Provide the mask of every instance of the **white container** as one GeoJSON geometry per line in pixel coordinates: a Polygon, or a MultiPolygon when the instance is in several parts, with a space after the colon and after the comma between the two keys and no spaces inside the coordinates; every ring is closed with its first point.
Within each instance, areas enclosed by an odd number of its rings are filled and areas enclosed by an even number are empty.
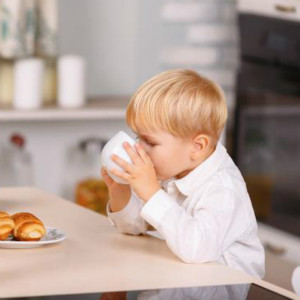
{"type": "Polygon", "coordinates": [[[111,156],[114,154],[125,160],[130,163],[132,163],[130,158],[123,146],[123,142],[127,142],[133,147],[136,142],[132,139],[129,135],[122,131],[120,131],[112,137],[105,145],[102,151],[100,159],[101,161],[102,166],[105,167],[110,177],[111,177],[117,182],[123,184],[127,184],[127,182],[114,175],[110,173],[110,170],[114,168],[120,170],[120,171],[124,171],[121,167],[111,160],[111,156]]]}
{"type": "Polygon", "coordinates": [[[75,108],[83,106],[85,104],[86,96],[86,85],[85,81],[86,73],[86,64],[84,58],[80,56],[72,55],[67,55],[59,58],[58,63],[58,105],[63,108],[75,108]]]}
{"type": "Polygon", "coordinates": [[[33,58],[28,59],[23,59],[16,61],[14,68],[14,91],[13,104],[14,108],[22,110],[26,110],[37,109],[41,107],[42,101],[43,81],[44,67],[43,59],[33,58]]]}
{"type": "Polygon", "coordinates": [[[0,187],[25,186],[34,186],[34,168],[31,153],[27,150],[26,145],[26,141],[25,137],[21,134],[16,133],[11,135],[9,144],[5,145],[1,148],[0,155],[0,187]]]}

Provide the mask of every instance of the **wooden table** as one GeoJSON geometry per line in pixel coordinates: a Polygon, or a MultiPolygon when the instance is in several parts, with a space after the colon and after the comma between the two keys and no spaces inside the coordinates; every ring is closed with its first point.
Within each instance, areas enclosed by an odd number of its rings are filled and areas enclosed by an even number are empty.
{"type": "Polygon", "coordinates": [[[48,226],[59,228],[66,233],[67,238],[60,243],[31,249],[0,249],[0,298],[63,294],[93,293],[109,291],[183,287],[247,283],[255,283],[298,300],[295,294],[223,265],[214,263],[198,264],[186,264],[182,262],[169,250],[164,241],[148,236],[133,236],[119,234],[107,218],[70,202],[35,188],[1,188],[0,193],[0,210],[9,212],[11,214],[22,211],[27,211],[36,215],[48,226]]]}

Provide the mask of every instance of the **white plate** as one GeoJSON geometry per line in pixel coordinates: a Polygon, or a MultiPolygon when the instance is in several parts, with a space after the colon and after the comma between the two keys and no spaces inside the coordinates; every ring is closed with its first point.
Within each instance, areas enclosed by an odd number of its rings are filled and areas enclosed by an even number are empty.
{"type": "Polygon", "coordinates": [[[65,233],[62,231],[56,228],[50,227],[46,227],[46,233],[44,237],[40,240],[38,241],[17,241],[12,239],[14,238],[11,237],[4,241],[0,241],[0,248],[33,248],[38,247],[49,244],[57,243],[65,239],[66,237],[65,233]]]}

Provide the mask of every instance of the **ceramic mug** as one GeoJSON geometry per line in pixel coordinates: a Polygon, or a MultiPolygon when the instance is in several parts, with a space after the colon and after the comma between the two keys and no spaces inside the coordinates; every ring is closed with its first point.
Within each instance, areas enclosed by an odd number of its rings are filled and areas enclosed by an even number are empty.
{"type": "Polygon", "coordinates": [[[112,174],[111,174],[110,170],[114,168],[120,170],[120,171],[124,171],[122,168],[113,161],[112,162],[111,156],[114,154],[118,156],[126,161],[130,163],[132,163],[130,158],[123,146],[123,142],[127,142],[133,147],[136,142],[129,135],[122,131],[120,131],[112,137],[105,145],[101,153],[101,158],[100,156],[102,166],[105,167],[110,177],[111,177],[117,182],[122,184],[126,184],[128,183],[124,180],[112,174]]]}

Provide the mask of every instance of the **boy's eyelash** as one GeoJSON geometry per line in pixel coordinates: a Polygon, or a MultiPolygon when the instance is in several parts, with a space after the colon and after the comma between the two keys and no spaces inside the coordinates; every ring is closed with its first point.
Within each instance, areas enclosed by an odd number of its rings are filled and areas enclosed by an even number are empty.
{"type": "Polygon", "coordinates": [[[156,142],[149,141],[147,138],[141,137],[137,134],[135,134],[135,141],[144,141],[146,143],[151,146],[155,146],[159,144],[156,142]]]}
{"type": "Polygon", "coordinates": [[[157,144],[158,143],[147,141],[146,142],[147,144],[151,146],[156,146],[157,144]]]}
{"type": "Polygon", "coordinates": [[[135,140],[142,140],[146,143],[151,146],[153,146],[158,145],[156,143],[149,141],[145,139],[141,138],[140,137],[136,135],[135,140]]]}

